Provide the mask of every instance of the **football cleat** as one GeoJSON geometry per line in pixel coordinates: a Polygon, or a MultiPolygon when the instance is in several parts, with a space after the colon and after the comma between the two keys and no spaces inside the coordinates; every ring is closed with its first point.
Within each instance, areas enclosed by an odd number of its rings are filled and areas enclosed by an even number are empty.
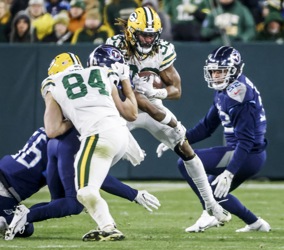
{"type": "Polygon", "coordinates": [[[247,225],[243,228],[236,230],[236,232],[250,232],[254,231],[269,232],[271,231],[271,227],[270,227],[269,223],[268,223],[264,220],[260,218],[257,218],[259,219],[255,222],[249,225],[247,225]]]}
{"type": "Polygon", "coordinates": [[[5,218],[2,216],[0,216],[0,236],[2,237],[4,236],[7,229],[8,229],[8,225],[5,218]]]}
{"type": "Polygon", "coordinates": [[[223,222],[228,222],[230,221],[232,217],[231,214],[220,205],[216,202],[212,207],[208,207],[207,210],[208,214],[216,217],[218,221],[223,222]]]}
{"type": "Polygon", "coordinates": [[[212,227],[216,227],[223,226],[224,224],[224,223],[217,220],[215,216],[210,216],[206,210],[204,210],[202,214],[195,224],[185,229],[185,232],[193,233],[202,232],[207,229],[212,227]]]}
{"type": "Polygon", "coordinates": [[[93,230],[92,230],[85,234],[82,238],[83,241],[115,241],[122,240],[126,237],[119,231],[120,230],[114,229],[111,231],[93,230]]]}
{"type": "Polygon", "coordinates": [[[28,214],[30,210],[24,205],[20,205],[18,206],[17,206],[14,212],[14,216],[12,221],[8,227],[8,228],[5,233],[5,240],[12,240],[18,232],[21,233],[25,228],[26,223],[27,225],[27,214],[28,214]]]}

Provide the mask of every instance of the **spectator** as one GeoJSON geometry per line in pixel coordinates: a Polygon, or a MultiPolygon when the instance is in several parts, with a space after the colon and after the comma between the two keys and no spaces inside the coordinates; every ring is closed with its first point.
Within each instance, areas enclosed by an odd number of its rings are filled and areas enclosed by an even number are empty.
{"type": "Polygon", "coordinates": [[[29,0],[12,0],[10,7],[10,11],[12,16],[12,20],[18,12],[22,10],[25,10],[28,6],[29,0]]]}
{"type": "Polygon", "coordinates": [[[283,44],[284,40],[284,19],[282,18],[280,13],[276,12],[271,12],[265,19],[263,29],[257,33],[256,38],[255,40],[262,41],[274,41],[279,44],[283,44]]]}
{"type": "Polygon", "coordinates": [[[69,31],[75,33],[75,31],[79,29],[84,27],[85,21],[86,16],[85,11],[86,6],[84,0],[73,0],[70,2],[69,19],[70,17],[69,28],[68,26],[69,31]]]}
{"type": "Polygon", "coordinates": [[[43,37],[51,33],[52,32],[53,24],[53,18],[51,14],[46,12],[44,0],[29,0],[29,5],[27,9],[25,10],[31,19],[32,23],[32,27],[36,30],[35,34],[36,34],[38,40],[42,40],[43,37]]]}
{"type": "Polygon", "coordinates": [[[12,20],[10,11],[9,10],[9,6],[5,0],[0,0],[0,43],[5,43],[9,42],[9,36],[11,24],[11,20],[12,20]]]}
{"type": "Polygon", "coordinates": [[[114,24],[116,19],[116,18],[120,18],[124,20],[127,20],[130,15],[136,8],[140,6],[139,1],[133,0],[112,0],[111,2],[104,7],[104,23],[112,28],[114,34],[118,34],[122,33],[121,28],[121,27],[114,24]]]}
{"type": "Polygon", "coordinates": [[[206,18],[206,14],[204,10],[205,5],[208,12],[208,7],[206,1],[198,0],[191,0],[193,1],[185,0],[176,0],[172,1],[168,0],[164,0],[164,8],[166,12],[170,15],[172,23],[172,28],[173,40],[178,41],[202,41],[201,32],[202,21],[206,18]]]}
{"type": "Polygon", "coordinates": [[[106,41],[108,37],[110,37],[114,35],[112,30],[110,27],[103,24],[101,15],[98,10],[99,9],[91,9],[93,10],[89,10],[86,14],[86,17],[85,24],[83,28],[79,29],[75,32],[71,43],[74,44],[83,42],[100,44],[105,42],[106,41]]]}
{"type": "Polygon", "coordinates": [[[158,0],[143,0],[142,3],[142,7],[147,6],[152,7],[158,14],[161,20],[163,31],[161,34],[160,38],[170,41],[172,40],[172,30],[171,21],[169,15],[163,11],[160,11],[159,8],[159,4],[158,0]]]}
{"type": "Polygon", "coordinates": [[[56,43],[57,45],[61,45],[64,43],[70,43],[72,39],[73,33],[68,30],[69,21],[68,12],[62,11],[60,13],[55,16],[54,17],[53,32],[42,39],[42,42],[52,43],[56,43]]]}
{"type": "Polygon", "coordinates": [[[12,26],[10,36],[10,43],[32,43],[36,40],[35,37],[34,32],[33,34],[34,29],[32,29],[31,25],[31,21],[29,17],[26,13],[25,11],[19,11],[14,18],[12,22],[12,26]]]}
{"type": "Polygon", "coordinates": [[[53,17],[58,14],[62,11],[65,10],[65,11],[69,11],[70,7],[70,3],[68,1],[64,0],[47,0],[46,3],[46,11],[52,15],[53,17]]]}
{"type": "Polygon", "coordinates": [[[255,36],[255,25],[253,17],[247,7],[242,4],[237,0],[218,0],[219,4],[218,8],[214,8],[211,12],[205,19],[201,30],[201,34],[203,38],[214,43],[223,44],[227,44],[231,41],[240,41],[245,42],[253,40],[255,36]]]}

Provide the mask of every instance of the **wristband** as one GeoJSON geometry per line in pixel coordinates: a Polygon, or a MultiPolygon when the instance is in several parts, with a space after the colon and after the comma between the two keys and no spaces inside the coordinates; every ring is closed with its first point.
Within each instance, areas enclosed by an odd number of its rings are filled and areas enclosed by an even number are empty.
{"type": "Polygon", "coordinates": [[[164,88],[160,89],[155,89],[156,92],[154,97],[158,99],[165,99],[168,95],[168,93],[166,89],[164,88]]]}
{"type": "Polygon", "coordinates": [[[159,122],[161,123],[165,125],[166,125],[171,121],[172,117],[170,113],[166,112],[166,114],[165,118],[161,121],[159,122]]]}

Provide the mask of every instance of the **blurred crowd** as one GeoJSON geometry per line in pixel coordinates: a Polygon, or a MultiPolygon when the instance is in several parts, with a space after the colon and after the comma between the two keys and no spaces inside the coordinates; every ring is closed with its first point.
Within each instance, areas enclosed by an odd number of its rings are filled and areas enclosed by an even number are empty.
{"type": "Polygon", "coordinates": [[[103,43],[109,37],[121,32],[115,21],[117,17],[127,20],[129,16],[138,6],[150,6],[158,12],[163,26],[162,38],[169,41],[186,41],[220,43],[225,44],[234,41],[248,42],[253,41],[272,41],[282,45],[284,41],[284,0],[69,0],[0,0],[0,43],[48,43],[61,44],[68,43],[72,44],[81,43],[103,43]]]}

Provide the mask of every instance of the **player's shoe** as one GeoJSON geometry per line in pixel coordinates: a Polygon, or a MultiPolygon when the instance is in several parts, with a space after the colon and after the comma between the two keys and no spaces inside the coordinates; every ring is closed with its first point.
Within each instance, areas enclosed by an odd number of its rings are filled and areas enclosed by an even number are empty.
{"type": "Polygon", "coordinates": [[[12,240],[18,232],[19,232],[23,231],[27,222],[27,214],[28,214],[30,210],[24,205],[20,205],[18,206],[17,206],[14,212],[14,216],[12,221],[8,227],[5,234],[5,240],[12,240]]]}
{"type": "Polygon", "coordinates": [[[94,230],[92,230],[85,234],[82,238],[83,241],[115,241],[122,240],[126,237],[119,231],[120,230],[114,229],[110,231],[94,230]]]}
{"type": "Polygon", "coordinates": [[[202,214],[195,224],[185,229],[185,232],[194,233],[201,232],[205,232],[203,231],[212,227],[216,227],[223,226],[224,224],[224,223],[217,220],[215,216],[210,216],[206,210],[204,210],[202,214]]]}
{"type": "Polygon", "coordinates": [[[243,228],[236,230],[236,232],[250,232],[254,231],[269,232],[271,231],[271,227],[270,227],[269,223],[268,223],[264,220],[260,218],[257,218],[259,219],[255,222],[249,225],[247,225],[243,228]]]}
{"type": "Polygon", "coordinates": [[[3,237],[4,236],[7,229],[8,229],[8,225],[5,218],[2,216],[0,216],[0,237],[3,237]]]}
{"type": "Polygon", "coordinates": [[[232,217],[231,214],[220,205],[216,202],[211,207],[207,208],[207,211],[209,215],[214,216],[216,217],[218,221],[223,222],[228,222],[230,221],[232,217]]]}

